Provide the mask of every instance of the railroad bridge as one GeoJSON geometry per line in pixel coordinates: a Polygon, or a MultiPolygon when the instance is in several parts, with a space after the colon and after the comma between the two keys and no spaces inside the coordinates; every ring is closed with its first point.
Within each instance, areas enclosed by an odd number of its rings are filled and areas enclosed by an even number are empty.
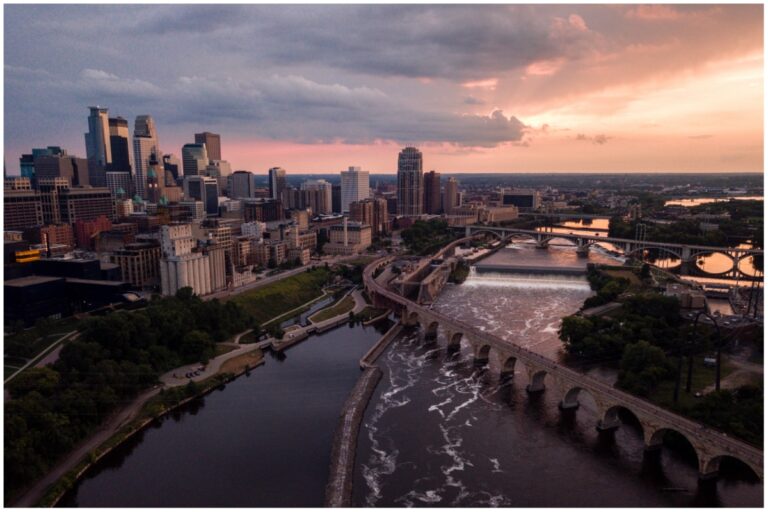
{"type": "Polygon", "coordinates": [[[681,270],[688,273],[696,268],[696,261],[698,257],[715,253],[723,254],[731,260],[732,264],[731,268],[718,274],[701,271],[703,274],[714,277],[748,279],[746,280],[763,279],[744,273],[740,268],[742,261],[750,257],[763,255],[763,249],[747,249],[728,247],[718,247],[646,241],[600,236],[589,232],[572,234],[512,228],[494,227],[479,225],[465,226],[465,236],[469,237],[473,235],[484,233],[493,235],[503,240],[510,240],[515,237],[533,239],[539,248],[546,248],[553,239],[562,239],[570,241],[576,245],[578,255],[587,256],[590,246],[600,243],[609,243],[619,248],[629,257],[640,254],[644,251],[652,249],[666,255],[680,260],[681,270]]]}
{"type": "Polygon", "coordinates": [[[646,451],[655,451],[661,448],[664,435],[671,430],[685,437],[695,450],[698,460],[700,479],[708,479],[717,476],[720,463],[724,458],[735,458],[750,467],[762,482],[763,476],[763,454],[762,450],[652,404],[591,377],[578,372],[502,338],[413,302],[388,289],[374,278],[374,273],[392,262],[393,257],[386,257],[370,264],[364,271],[364,287],[376,306],[388,306],[399,313],[402,324],[421,327],[425,342],[436,342],[438,330],[442,328],[449,349],[457,349],[465,339],[472,348],[476,365],[486,365],[493,351],[500,364],[502,376],[509,376],[519,369],[524,371],[528,381],[527,390],[532,393],[543,391],[546,387],[561,397],[560,406],[564,410],[578,408],[580,395],[589,394],[598,408],[598,430],[613,430],[620,427],[619,411],[624,410],[635,416],[642,428],[646,451]]]}

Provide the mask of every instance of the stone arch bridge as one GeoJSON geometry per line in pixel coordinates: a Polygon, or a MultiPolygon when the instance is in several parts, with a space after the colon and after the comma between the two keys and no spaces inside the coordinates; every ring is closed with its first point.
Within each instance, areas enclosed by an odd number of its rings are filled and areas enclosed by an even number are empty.
{"type": "Polygon", "coordinates": [[[584,256],[588,255],[589,247],[600,242],[606,242],[618,247],[628,256],[637,254],[644,250],[653,249],[664,255],[680,260],[682,269],[688,273],[696,268],[696,261],[699,256],[708,255],[714,253],[722,254],[729,258],[732,263],[731,268],[719,274],[703,273],[707,275],[725,278],[735,278],[751,280],[762,280],[761,276],[756,278],[743,272],[740,267],[743,260],[753,256],[762,256],[764,252],[760,249],[745,249],[729,247],[718,247],[644,241],[601,236],[587,232],[574,234],[511,228],[495,227],[479,225],[465,226],[465,237],[484,233],[491,234],[503,240],[508,240],[516,236],[529,238],[535,241],[540,248],[546,248],[553,239],[563,239],[571,241],[576,245],[578,254],[584,256]]]}
{"type": "Polygon", "coordinates": [[[560,406],[563,410],[579,407],[579,395],[585,393],[591,396],[598,409],[599,421],[597,426],[598,430],[613,430],[620,426],[618,414],[620,410],[628,411],[636,417],[642,428],[646,451],[661,449],[663,436],[669,431],[674,431],[685,437],[695,450],[698,460],[700,478],[707,479],[717,475],[720,463],[725,458],[735,458],[750,467],[762,482],[763,476],[763,454],[762,450],[661,408],[591,377],[580,373],[502,338],[415,303],[388,289],[373,277],[376,271],[388,265],[394,258],[388,257],[372,262],[364,271],[364,282],[366,291],[377,306],[385,306],[397,311],[403,324],[421,327],[426,342],[435,341],[439,327],[443,329],[450,348],[458,348],[463,338],[472,347],[476,364],[485,365],[493,351],[501,365],[502,376],[511,374],[517,369],[523,369],[528,379],[527,391],[532,392],[544,391],[546,385],[561,397],[560,406]]]}

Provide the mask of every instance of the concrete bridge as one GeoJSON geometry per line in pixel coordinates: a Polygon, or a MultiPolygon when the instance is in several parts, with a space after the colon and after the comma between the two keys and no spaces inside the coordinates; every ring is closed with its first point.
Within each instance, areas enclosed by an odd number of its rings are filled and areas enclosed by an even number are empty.
{"type": "Polygon", "coordinates": [[[589,247],[601,242],[607,242],[619,248],[629,257],[640,255],[646,250],[653,249],[680,260],[680,271],[684,274],[690,274],[697,268],[696,261],[699,256],[715,253],[720,253],[731,259],[732,267],[728,270],[718,274],[700,271],[700,275],[722,278],[734,278],[762,281],[762,277],[751,276],[741,271],[740,265],[744,259],[754,256],[763,256],[763,249],[744,249],[728,247],[718,247],[657,242],[598,236],[590,232],[572,234],[511,228],[471,225],[465,227],[465,233],[467,237],[477,234],[486,233],[491,234],[503,240],[510,240],[514,238],[526,238],[534,240],[539,248],[546,248],[552,240],[557,239],[569,240],[576,245],[578,254],[582,256],[588,256],[589,247]]]}
{"type": "Polygon", "coordinates": [[[403,325],[418,326],[422,329],[425,342],[436,342],[438,330],[442,329],[449,349],[459,349],[462,340],[466,340],[473,349],[475,364],[486,365],[492,354],[498,359],[502,377],[508,377],[520,368],[524,371],[528,381],[527,390],[532,393],[541,392],[547,387],[561,397],[560,406],[563,410],[578,408],[580,395],[590,395],[597,407],[599,420],[597,426],[598,430],[611,431],[620,427],[619,410],[627,411],[636,417],[642,428],[646,451],[659,454],[664,436],[669,431],[677,432],[686,438],[696,452],[700,479],[710,479],[717,475],[720,463],[725,458],[738,459],[750,467],[762,482],[763,476],[763,451],[757,448],[654,405],[593,378],[575,371],[502,338],[417,304],[393,292],[374,278],[375,273],[393,261],[393,257],[386,257],[370,264],[364,271],[364,282],[367,293],[377,307],[386,306],[398,312],[403,325]]]}

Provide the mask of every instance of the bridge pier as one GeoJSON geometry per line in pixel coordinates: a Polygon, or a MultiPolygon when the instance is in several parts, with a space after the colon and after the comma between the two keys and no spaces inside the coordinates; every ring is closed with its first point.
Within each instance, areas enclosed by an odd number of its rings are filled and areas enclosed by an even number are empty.
{"type": "Polygon", "coordinates": [[[578,257],[580,257],[585,258],[589,256],[589,245],[584,245],[577,247],[576,253],[578,257]]]}
{"type": "Polygon", "coordinates": [[[528,371],[530,378],[529,383],[526,387],[526,391],[529,393],[537,393],[542,392],[546,389],[545,382],[546,372],[538,369],[529,367],[528,371]]]}
{"type": "Polygon", "coordinates": [[[621,422],[618,416],[618,411],[614,408],[606,411],[602,418],[598,423],[596,429],[600,432],[612,432],[616,430],[621,426],[621,422]]]}

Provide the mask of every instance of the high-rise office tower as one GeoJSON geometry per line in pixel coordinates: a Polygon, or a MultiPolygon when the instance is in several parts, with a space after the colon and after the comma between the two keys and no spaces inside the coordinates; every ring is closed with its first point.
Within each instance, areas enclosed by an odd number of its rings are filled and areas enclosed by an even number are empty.
{"type": "Polygon", "coordinates": [[[217,179],[205,176],[195,176],[185,176],[183,185],[184,195],[187,200],[195,200],[203,202],[206,215],[213,216],[218,214],[218,205],[219,189],[217,179]]]}
{"type": "Polygon", "coordinates": [[[348,212],[350,203],[368,198],[370,194],[370,181],[368,171],[362,171],[360,167],[354,167],[350,166],[347,171],[341,171],[341,205],[342,213],[348,212]]]}
{"type": "Polygon", "coordinates": [[[320,179],[305,180],[301,185],[301,190],[310,192],[308,195],[308,207],[312,208],[314,214],[328,214],[332,213],[332,184],[326,180],[320,179]]]}
{"type": "Polygon", "coordinates": [[[441,213],[441,197],[440,174],[433,170],[424,174],[424,213],[431,214],[437,214],[441,213]]]}
{"type": "Polygon", "coordinates": [[[112,161],[107,170],[109,172],[131,172],[131,146],[129,142],[130,137],[129,130],[128,121],[120,116],[116,118],[109,118],[109,129],[110,137],[109,137],[112,159],[112,161]]]}
{"type": "Polygon", "coordinates": [[[253,174],[248,171],[240,170],[234,172],[230,177],[230,197],[235,199],[240,198],[253,198],[255,193],[254,187],[253,174]]]}
{"type": "Polygon", "coordinates": [[[454,208],[459,206],[458,182],[455,178],[451,177],[447,180],[445,187],[443,199],[443,209],[446,214],[451,214],[454,208]]]}
{"type": "Polygon", "coordinates": [[[270,196],[273,199],[282,200],[282,193],[286,186],[286,171],[279,167],[269,168],[268,172],[270,196]]]}
{"type": "MultiPolygon", "coordinates": [[[[53,154],[41,154],[34,157],[35,176],[37,179],[50,178],[64,178],[68,179],[71,186],[86,186],[91,185],[90,180],[88,162],[86,159],[70,156],[67,154],[66,150],[61,150],[57,153],[53,154]]],[[[104,176],[106,182],[106,172],[104,176]]]]}
{"type": "Polygon", "coordinates": [[[208,156],[211,161],[217,160],[221,160],[221,140],[220,135],[208,132],[194,134],[195,143],[200,144],[205,144],[208,156]]]}
{"type": "Polygon", "coordinates": [[[89,180],[92,185],[97,186],[105,186],[106,180],[105,174],[107,167],[112,161],[109,124],[108,109],[97,106],[91,106],[88,121],[88,131],[85,135],[86,150],[89,172],[89,180]]]}
{"type": "MultiPolygon", "coordinates": [[[[67,151],[57,146],[49,146],[45,148],[33,148],[31,154],[23,154],[20,159],[20,172],[22,177],[29,178],[34,186],[36,173],[34,163],[36,158],[43,156],[48,156],[65,155],[67,151]]],[[[85,184],[90,183],[87,180],[85,184]]],[[[87,167],[86,168],[86,172],[88,172],[87,167]]]]}
{"type": "Polygon", "coordinates": [[[398,215],[409,216],[417,216],[423,214],[423,191],[422,154],[416,147],[406,147],[399,154],[398,160],[397,187],[398,215]]]}
{"type": "Polygon", "coordinates": [[[150,115],[138,115],[135,120],[133,141],[135,172],[135,191],[141,198],[146,199],[146,174],[149,167],[149,163],[152,158],[159,159],[161,155],[157,133],[154,121],[150,115]]]}
{"type": "Polygon", "coordinates": [[[193,143],[195,144],[185,144],[182,148],[182,154],[183,170],[184,176],[193,176],[204,175],[209,162],[206,146],[203,144],[193,143]]]}

